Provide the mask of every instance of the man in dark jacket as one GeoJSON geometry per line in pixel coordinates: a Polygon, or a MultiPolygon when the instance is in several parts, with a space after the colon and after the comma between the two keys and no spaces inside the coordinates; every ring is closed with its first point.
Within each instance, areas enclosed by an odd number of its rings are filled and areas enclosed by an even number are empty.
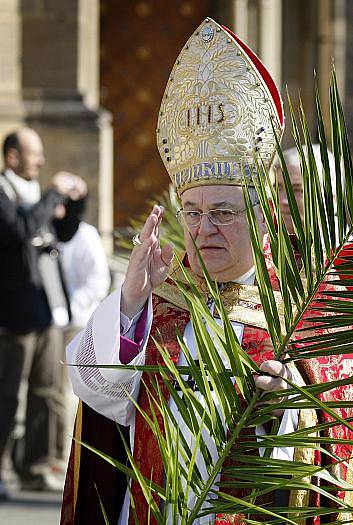
{"type": "MultiPolygon", "coordinates": [[[[60,361],[62,348],[60,333],[52,324],[63,325],[68,321],[68,313],[58,265],[56,245],[57,240],[67,241],[71,236],[71,225],[77,203],[86,195],[86,185],[78,176],[62,172],[54,176],[48,190],[41,196],[38,180],[39,172],[45,161],[41,139],[33,129],[24,128],[7,136],[3,144],[4,170],[0,175],[0,463],[10,433],[12,429],[17,408],[19,388],[22,379],[28,380],[26,427],[21,485],[25,489],[44,490],[54,488],[50,465],[55,450],[57,397],[60,361]]],[[[6,489],[0,477],[0,500],[7,497],[6,489]]]]}

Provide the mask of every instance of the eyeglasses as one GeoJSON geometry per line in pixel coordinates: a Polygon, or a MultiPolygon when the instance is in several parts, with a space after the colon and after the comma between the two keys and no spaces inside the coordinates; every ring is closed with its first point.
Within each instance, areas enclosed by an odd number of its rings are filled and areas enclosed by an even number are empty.
{"type": "Polygon", "coordinates": [[[201,216],[206,215],[212,224],[218,226],[223,226],[232,224],[238,216],[242,215],[246,210],[246,209],[236,211],[229,209],[216,209],[210,210],[206,212],[201,212],[194,210],[187,210],[179,209],[176,214],[176,217],[181,221],[181,217],[185,223],[189,227],[197,227],[201,224],[201,216]]]}

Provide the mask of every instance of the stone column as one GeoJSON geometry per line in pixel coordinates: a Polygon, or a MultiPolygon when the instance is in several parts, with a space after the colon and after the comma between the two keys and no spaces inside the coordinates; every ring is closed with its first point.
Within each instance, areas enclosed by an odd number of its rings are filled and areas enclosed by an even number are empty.
{"type": "Polygon", "coordinates": [[[218,0],[215,3],[214,14],[216,21],[220,21],[231,29],[240,38],[246,42],[248,42],[248,26],[249,10],[248,6],[249,0],[218,0]]]}
{"type": "Polygon", "coordinates": [[[27,123],[38,131],[43,139],[47,161],[43,174],[44,181],[57,171],[62,170],[72,171],[84,177],[88,184],[90,197],[88,202],[87,221],[99,226],[105,234],[110,235],[107,245],[111,249],[112,215],[112,188],[111,161],[112,151],[109,136],[111,127],[109,115],[99,108],[98,93],[99,63],[99,0],[22,0],[22,32],[23,36],[22,57],[23,92],[27,123]],[[104,195],[104,212],[102,212],[102,195],[104,195]]]}
{"type": "Polygon", "coordinates": [[[345,8],[345,18],[347,22],[345,57],[345,62],[347,65],[345,79],[345,116],[351,144],[352,146],[353,136],[353,94],[352,90],[353,80],[353,68],[348,66],[353,63],[353,15],[353,2],[347,1],[345,8]]]}
{"type": "Polygon", "coordinates": [[[21,93],[21,65],[20,61],[21,51],[21,16],[19,10],[19,0],[0,0],[0,138],[1,142],[5,135],[23,123],[23,109],[21,93]]]}
{"type": "Polygon", "coordinates": [[[346,17],[346,8],[347,0],[336,0],[332,6],[333,12],[333,28],[334,38],[332,55],[333,57],[337,76],[337,80],[342,102],[344,103],[345,99],[345,81],[347,70],[347,66],[350,62],[347,65],[346,56],[346,49],[348,41],[347,36],[348,29],[352,31],[352,19],[346,17]]]}
{"type": "Polygon", "coordinates": [[[259,0],[259,55],[262,60],[271,73],[278,87],[280,88],[282,80],[282,0],[259,0]]]}
{"type": "Polygon", "coordinates": [[[248,42],[248,0],[233,0],[233,8],[234,28],[236,35],[240,38],[246,42],[248,42]]]}
{"type": "Polygon", "coordinates": [[[221,3],[222,7],[221,14],[226,17],[236,34],[250,46],[260,57],[273,76],[278,86],[280,86],[282,69],[281,65],[282,57],[282,0],[259,0],[255,3],[248,0],[230,0],[225,4],[221,3]]]}
{"type": "Polygon", "coordinates": [[[331,0],[321,0],[319,6],[317,6],[317,15],[318,19],[317,30],[317,79],[322,107],[323,117],[325,125],[328,127],[330,122],[329,105],[329,87],[330,81],[331,63],[333,55],[333,44],[334,36],[332,30],[333,13],[331,11],[331,0]]]}

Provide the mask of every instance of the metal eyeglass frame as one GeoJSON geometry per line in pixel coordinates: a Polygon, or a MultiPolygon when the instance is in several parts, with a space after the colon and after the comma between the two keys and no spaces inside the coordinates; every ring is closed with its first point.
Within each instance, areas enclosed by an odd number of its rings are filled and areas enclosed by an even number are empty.
{"type": "Polygon", "coordinates": [[[232,225],[237,216],[239,216],[246,212],[246,207],[242,210],[236,211],[225,208],[218,208],[209,210],[206,212],[200,212],[196,210],[185,210],[181,207],[176,213],[176,218],[180,221],[181,216],[187,227],[198,227],[201,223],[201,216],[206,215],[211,223],[216,226],[225,226],[232,225]],[[221,212],[225,211],[230,212],[233,216],[231,222],[224,223],[216,222],[215,223],[210,214],[210,213],[217,211],[221,211],[221,212]],[[183,212],[192,213],[197,213],[199,219],[197,224],[188,224],[184,216],[183,212]]]}

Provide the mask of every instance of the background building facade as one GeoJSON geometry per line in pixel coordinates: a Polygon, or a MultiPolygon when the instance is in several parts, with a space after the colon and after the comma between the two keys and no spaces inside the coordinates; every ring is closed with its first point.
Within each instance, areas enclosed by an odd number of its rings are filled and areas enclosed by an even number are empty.
{"type": "MultiPolygon", "coordinates": [[[[139,214],[145,207],[146,200],[166,188],[168,180],[155,145],[155,129],[160,100],[171,68],[183,44],[204,17],[210,16],[231,28],[253,48],[271,71],[285,98],[286,87],[295,101],[300,91],[315,139],[313,87],[315,68],[324,103],[327,98],[329,74],[334,60],[346,112],[348,127],[353,134],[353,96],[351,92],[353,55],[353,3],[349,0],[153,0],[122,2],[111,0],[0,0],[0,138],[19,125],[26,124],[35,128],[43,138],[47,160],[43,173],[43,181],[56,171],[64,169],[78,173],[87,180],[90,192],[88,221],[98,225],[109,249],[114,228],[124,229],[130,216],[139,214]]],[[[284,138],[285,147],[293,144],[288,128],[284,138]]]]}

